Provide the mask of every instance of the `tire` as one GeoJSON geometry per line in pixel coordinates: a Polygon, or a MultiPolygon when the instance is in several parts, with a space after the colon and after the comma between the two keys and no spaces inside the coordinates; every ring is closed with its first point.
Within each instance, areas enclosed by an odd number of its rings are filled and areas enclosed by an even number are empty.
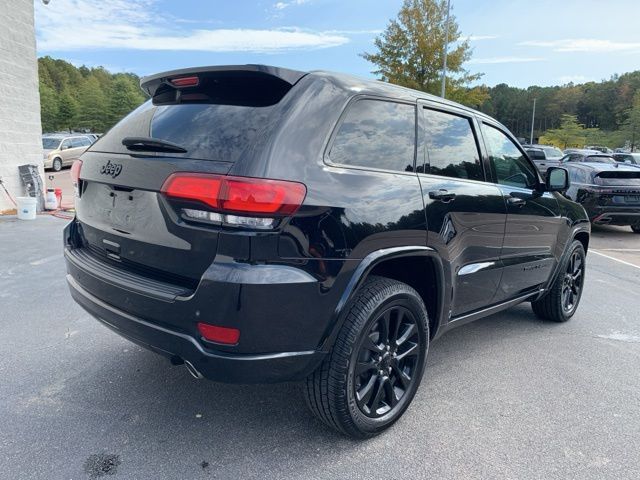
{"type": "Polygon", "coordinates": [[[637,234],[640,234],[640,223],[636,224],[631,226],[632,231],[637,234]]]}
{"type": "Polygon", "coordinates": [[[310,410],[328,426],[348,436],[361,439],[373,437],[388,428],[401,417],[413,399],[423,375],[429,340],[429,324],[427,312],[421,297],[414,289],[403,283],[383,277],[371,276],[366,280],[350,303],[342,326],[332,348],[323,363],[304,382],[304,391],[310,410]]]}
{"type": "Polygon", "coordinates": [[[53,171],[58,172],[62,170],[62,160],[59,158],[55,158],[52,163],[52,167],[53,171]]]}
{"type": "Polygon", "coordinates": [[[584,288],[586,257],[583,245],[580,241],[574,240],[570,246],[569,253],[563,260],[558,274],[549,290],[543,297],[532,302],[532,309],[539,318],[556,322],[566,322],[575,314],[584,288]]]}

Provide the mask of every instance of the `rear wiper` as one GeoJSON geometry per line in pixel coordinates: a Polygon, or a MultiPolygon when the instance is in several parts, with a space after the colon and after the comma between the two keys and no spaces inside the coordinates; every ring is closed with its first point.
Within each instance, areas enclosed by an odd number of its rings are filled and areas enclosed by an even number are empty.
{"type": "Polygon", "coordinates": [[[181,146],[171,142],[160,139],[148,137],[127,137],[122,140],[122,144],[129,150],[136,151],[149,151],[156,152],[179,153],[187,153],[187,150],[181,146]]]}

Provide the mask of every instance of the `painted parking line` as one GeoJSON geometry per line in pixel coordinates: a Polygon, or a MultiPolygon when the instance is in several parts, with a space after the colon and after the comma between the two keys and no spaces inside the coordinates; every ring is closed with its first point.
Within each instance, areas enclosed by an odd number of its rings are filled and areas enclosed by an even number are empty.
{"type": "Polygon", "coordinates": [[[602,251],[621,252],[640,252],[640,249],[619,248],[618,248],[601,248],[598,250],[602,251]]]}
{"type": "Polygon", "coordinates": [[[589,252],[609,259],[620,263],[629,266],[639,269],[640,269],[640,265],[638,265],[613,257],[597,251],[593,249],[589,249],[589,252]]]}

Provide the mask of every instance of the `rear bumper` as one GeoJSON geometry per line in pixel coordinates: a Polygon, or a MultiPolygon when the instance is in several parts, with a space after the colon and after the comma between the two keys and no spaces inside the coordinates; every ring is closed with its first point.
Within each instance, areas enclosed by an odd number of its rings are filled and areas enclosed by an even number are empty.
{"type": "Polygon", "coordinates": [[[124,269],[117,264],[94,256],[84,248],[75,247],[74,221],[64,231],[65,257],[68,284],[73,299],[93,316],[120,335],[146,348],[169,357],[177,357],[190,363],[206,378],[229,383],[267,383],[302,379],[314,370],[326,354],[322,345],[341,290],[327,289],[313,275],[292,265],[278,265],[237,263],[224,257],[215,262],[205,271],[196,288],[173,284],[124,269]],[[240,342],[236,345],[221,345],[203,340],[197,328],[198,321],[240,330],[240,342]]]}
{"type": "Polygon", "coordinates": [[[617,225],[621,226],[634,225],[640,223],[640,207],[626,207],[604,206],[592,206],[588,208],[585,206],[592,223],[598,225],[617,225]]]}
{"type": "Polygon", "coordinates": [[[105,325],[123,337],[143,347],[167,357],[177,357],[189,363],[207,379],[228,383],[268,383],[303,379],[317,367],[324,357],[325,353],[316,351],[288,352],[249,355],[217,352],[204,348],[198,340],[191,335],[164,327],[136,317],[105,303],[82,288],[71,274],[67,274],[67,281],[73,299],[89,313],[105,325]]]}

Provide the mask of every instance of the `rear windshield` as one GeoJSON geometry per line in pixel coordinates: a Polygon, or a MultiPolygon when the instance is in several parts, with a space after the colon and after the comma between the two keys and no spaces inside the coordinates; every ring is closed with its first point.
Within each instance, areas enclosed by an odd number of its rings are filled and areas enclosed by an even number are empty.
{"type": "Polygon", "coordinates": [[[610,156],[600,155],[589,155],[584,158],[585,163],[586,162],[595,163],[611,163],[609,164],[617,163],[614,158],[610,156]]]}
{"type": "MultiPolygon", "coordinates": [[[[234,162],[241,156],[244,150],[252,145],[263,130],[269,126],[270,115],[275,106],[252,106],[193,103],[155,106],[150,99],[127,116],[93,144],[90,150],[115,153],[132,153],[121,144],[124,137],[151,137],[169,141],[186,149],[188,153],[170,155],[196,159],[234,162]]],[[[167,154],[153,152],[152,155],[163,156],[167,154]]]]}
{"type": "Polygon", "coordinates": [[[595,180],[596,184],[610,186],[640,186],[640,168],[638,172],[628,171],[609,171],[601,172],[595,176],[595,180]]]}

